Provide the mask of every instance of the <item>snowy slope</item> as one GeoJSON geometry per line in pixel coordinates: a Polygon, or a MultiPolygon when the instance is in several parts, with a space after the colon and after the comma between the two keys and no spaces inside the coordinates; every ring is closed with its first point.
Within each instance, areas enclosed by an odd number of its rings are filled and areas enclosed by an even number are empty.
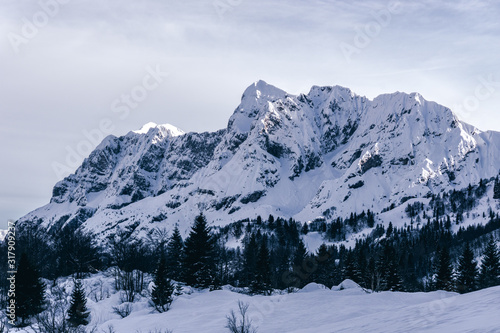
{"type": "MultiPolygon", "coordinates": [[[[133,303],[130,315],[123,319],[113,312],[112,308],[120,305],[119,294],[113,291],[111,278],[102,273],[83,280],[88,296],[87,305],[91,312],[91,323],[86,327],[88,331],[96,327],[99,332],[108,332],[111,326],[116,333],[137,332],[157,332],[169,329],[176,333],[185,333],[198,332],[210,333],[230,332],[225,328],[227,316],[231,310],[237,310],[237,301],[249,303],[248,314],[259,333],[308,333],[355,332],[360,333],[441,332],[445,333],[474,332],[497,332],[500,325],[500,287],[495,287],[463,295],[449,292],[412,293],[392,292],[368,293],[358,287],[354,282],[347,280],[342,283],[342,288],[335,287],[330,290],[323,286],[312,283],[296,293],[268,296],[248,296],[230,291],[228,287],[223,290],[211,292],[204,290],[191,290],[175,299],[170,310],[161,314],[154,311],[148,303],[148,297],[140,297],[133,303]],[[104,289],[104,298],[95,297],[99,294],[104,289]]],[[[58,283],[67,294],[73,289],[71,279],[60,279],[58,283]]],[[[33,332],[21,329],[17,332],[33,332]]]]}
{"type": "Polygon", "coordinates": [[[203,332],[225,332],[226,316],[231,309],[236,310],[238,299],[250,304],[249,315],[260,333],[317,333],[348,332],[366,333],[435,332],[497,332],[500,325],[500,319],[496,314],[500,308],[500,286],[465,295],[444,292],[422,293],[398,293],[386,292],[371,294],[366,294],[358,290],[332,291],[328,289],[319,289],[293,294],[270,296],[246,296],[227,291],[208,292],[181,297],[173,305],[171,310],[163,314],[149,314],[151,309],[144,309],[122,320],[111,320],[100,325],[104,330],[111,324],[119,332],[147,331],[167,327],[176,333],[203,332]]]}
{"type": "Polygon", "coordinates": [[[26,215],[19,221],[39,223],[55,232],[68,223],[75,223],[102,236],[113,232],[117,227],[133,229],[136,235],[144,235],[157,226],[171,230],[176,222],[186,231],[196,214],[203,211],[216,226],[246,218],[272,214],[294,218],[303,222],[322,216],[330,218],[370,209],[376,213],[393,204],[397,207],[411,198],[422,198],[428,194],[463,188],[484,178],[489,179],[497,175],[500,167],[500,132],[483,132],[459,120],[449,108],[425,100],[420,94],[392,93],[370,100],[342,87],[312,87],[308,94],[292,95],[259,80],[245,90],[240,104],[229,119],[227,128],[213,133],[185,133],[171,125],[146,124],[141,130],[131,132],[120,138],[108,136],[74,174],[55,185],[51,203],[26,215]]]}

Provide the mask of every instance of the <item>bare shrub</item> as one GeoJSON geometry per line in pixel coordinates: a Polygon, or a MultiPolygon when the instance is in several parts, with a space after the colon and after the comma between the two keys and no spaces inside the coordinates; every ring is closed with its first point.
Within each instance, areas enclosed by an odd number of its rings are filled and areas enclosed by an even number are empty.
{"type": "Polygon", "coordinates": [[[238,314],[240,318],[237,318],[237,314],[232,310],[231,310],[230,314],[226,316],[227,321],[226,328],[228,328],[231,333],[257,333],[257,329],[253,327],[252,322],[248,317],[247,312],[248,312],[249,304],[238,301],[238,314]]]}
{"type": "Polygon", "coordinates": [[[115,307],[113,307],[113,312],[123,318],[127,317],[132,312],[132,308],[133,308],[132,304],[127,302],[115,307]]]}
{"type": "Polygon", "coordinates": [[[100,277],[92,286],[89,295],[89,297],[97,303],[98,302],[106,298],[109,298],[110,294],[108,287],[105,287],[105,283],[100,277]]]}

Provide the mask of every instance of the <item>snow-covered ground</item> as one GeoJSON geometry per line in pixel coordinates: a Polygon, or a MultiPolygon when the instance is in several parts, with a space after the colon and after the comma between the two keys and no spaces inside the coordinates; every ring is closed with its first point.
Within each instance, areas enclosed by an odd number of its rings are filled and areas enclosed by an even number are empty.
{"type": "Polygon", "coordinates": [[[7,229],[0,229],[0,241],[3,241],[5,237],[7,234],[7,229]]]}
{"type": "MultiPolygon", "coordinates": [[[[482,332],[500,332],[500,286],[464,295],[449,292],[413,293],[391,292],[367,293],[351,281],[344,281],[341,288],[335,287],[331,290],[316,284],[311,284],[296,293],[270,296],[248,296],[231,291],[229,287],[214,292],[190,290],[191,294],[184,294],[176,298],[168,312],[164,313],[156,313],[148,305],[148,297],[138,298],[133,304],[132,314],[123,319],[113,313],[112,307],[120,305],[119,294],[111,291],[112,279],[97,275],[84,281],[89,296],[88,306],[91,310],[92,321],[87,328],[97,328],[97,332],[109,332],[111,325],[115,332],[146,332],[170,329],[175,333],[190,332],[216,333],[229,332],[226,327],[226,317],[232,309],[237,310],[238,300],[249,304],[248,315],[259,333],[364,332],[482,332]],[[96,294],[106,296],[101,300],[94,302],[96,294]]],[[[67,291],[71,291],[71,284],[68,280],[60,283],[67,291]]]]}

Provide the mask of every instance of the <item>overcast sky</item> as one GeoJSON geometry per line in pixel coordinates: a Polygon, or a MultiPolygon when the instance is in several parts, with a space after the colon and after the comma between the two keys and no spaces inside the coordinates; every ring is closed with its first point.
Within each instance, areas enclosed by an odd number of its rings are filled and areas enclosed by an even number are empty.
{"type": "Polygon", "coordinates": [[[284,1],[270,0],[134,0],[40,0],[0,0],[0,151],[1,155],[0,228],[5,227],[8,219],[17,219],[32,210],[49,202],[53,186],[64,174],[74,170],[95,140],[106,134],[122,135],[149,122],[170,123],[186,131],[213,131],[225,127],[245,88],[255,81],[262,79],[291,93],[307,93],[312,85],[342,85],[370,98],[393,91],[420,92],[425,98],[450,107],[463,120],[485,130],[500,130],[500,5],[494,0],[415,1],[303,0],[284,1]]]}

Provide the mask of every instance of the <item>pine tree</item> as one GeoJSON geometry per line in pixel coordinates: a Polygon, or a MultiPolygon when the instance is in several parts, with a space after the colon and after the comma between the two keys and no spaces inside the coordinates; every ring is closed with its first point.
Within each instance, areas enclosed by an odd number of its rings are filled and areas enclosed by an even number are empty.
{"type": "Polygon", "coordinates": [[[255,281],[255,275],[257,260],[257,256],[259,248],[257,244],[255,233],[251,233],[249,240],[245,246],[243,253],[243,259],[244,263],[243,268],[243,279],[246,286],[251,286],[255,281]]]}
{"type": "Polygon", "coordinates": [[[493,198],[496,199],[500,199],[500,181],[498,175],[495,179],[493,192],[494,192],[493,198]]]}
{"type": "Polygon", "coordinates": [[[392,234],[394,229],[393,226],[392,222],[390,222],[388,227],[386,231],[386,237],[389,238],[390,238],[392,234]]]}
{"type": "Polygon", "coordinates": [[[257,257],[255,276],[255,280],[252,286],[252,291],[256,293],[262,293],[267,294],[271,288],[271,271],[270,254],[267,245],[267,237],[263,236],[257,257]]]}
{"type": "Polygon", "coordinates": [[[399,291],[403,290],[402,281],[401,277],[399,273],[397,263],[396,252],[393,246],[386,242],[384,246],[382,255],[377,263],[377,267],[378,281],[377,285],[379,290],[399,291]]]}
{"type": "Polygon", "coordinates": [[[151,297],[152,302],[155,308],[159,312],[164,312],[168,311],[173,300],[173,295],[176,288],[172,282],[167,276],[167,272],[165,256],[161,255],[157,269],[154,276],[154,283],[155,285],[152,290],[151,297]]]}
{"type": "Polygon", "coordinates": [[[326,244],[321,244],[316,253],[315,258],[317,264],[317,268],[313,275],[313,281],[317,283],[322,284],[330,288],[333,286],[333,278],[334,268],[332,264],[333,263],[331,254],[326,244]]]}
{"type": "Polygon", "coordinates": [[[372,256],[368,261],[366,272],[366,276],[367,284],[368,288],[373,291],[377,290],[378,274],[376,265],[375,260],[372,256]]]}
{"type": "Polygon", "coordinates": [[[293,265],[296,267],[302,267],[307,257],[307,249],[302,239],[300,239],[294,253],[293,258],[293,265]]]}
{"type": "Polygon", "coordinates": [[[75,280],[74,285],[73,291],[71,297],[70,306],[68,310],[68,320],[71,325],[75,327],[82,325],[88,325],[88,319],[89,313],[86,305],[86,301],[85,292],[83,288],[82,284],[80,280],[75,280]]]}
{"type": "Polygon", "coordinates": [[[477,281],[478,271],[477,264],[474,260],[474,254],[468,242],[459,259],[456,286],[457,291],[461,293],[465,293],[470,292],[476,290],[477,286],[477,281]]]}
{"type": "Polygon", "coordinates": [[[167,254],[166,261],[167,273],[168,277],[174,280],[178,281],[182,281],[182,267],[184,251],[184,243],[181,236],[178,226],[176,226],[173,231],[172,235],[169,239],[167,247],[167,254]]]}
{"type": "Polygon", "coordinates": [[[352,280],[358,284],[362,282],[361,274],[360,270],[356,261],[355,254],[353,251],[348,251],[345,259],[342,271],[342,278],[344,279],[348,279],[352,280]]]}
{"type": "Polygon", "coordinates": [[[367,225],[369,228],[373,228],[375,223],[374,215],[369,209],[367,212],[367,225]]]}
{"type": "Polygon", "coordinates": [[[216,273],[215,256],[215,243],[203,213],[196,217],[190,234],[186,240],[185,245],[184,268],[184,279],[186,283],[195,287],[207,288],[208,287],[216,284],[215,277],[216,273]]]}
{"type": "Polygon", "coordinates": [[[483,257],[480,273],[480,284],[482,288],[486,288],[494,286],[500,284],[500,254],[493,237],[491,237],[484,252],[483,257]]]}
{"type": "Polygon", "coordinates": [[[287,276],[292,277],[288,281],[287,287],[291,287],[302,288],[309,280],[309,273],[304,271],[306,264],[307,254],[307,250],[303,241],[300,238],[292,258],[292,263],[293,265],[291,274],[287,276]]]}
{"type": "Polygon", "coordinates": [[[307,235],[309,231],[309,226],[307,222],[304,222],[304,223],[301,229],[301,233],[304,235],[307,235]]]}
{"type": "Polygon", "coordinates": [[[37,270],[30,263],[25,252],[21,256],[16,275],[16,294],[15,299],[17,316],[21,318],[22,322],[21,325],[24,325],[26,319],[41,312],[43,309],[45,298],[45,285],[42,281],[37,270]]]}
{"type": "Polygon", "coordinates": [[[453,291],[453,279],[452,275],[453,273],[453,269],[450,258],[449,252],[446,248],[442,248],[439,252],[438,256],[438,261],[436,269],[437,270],[435,286],[437,290],[453,291]]]}

